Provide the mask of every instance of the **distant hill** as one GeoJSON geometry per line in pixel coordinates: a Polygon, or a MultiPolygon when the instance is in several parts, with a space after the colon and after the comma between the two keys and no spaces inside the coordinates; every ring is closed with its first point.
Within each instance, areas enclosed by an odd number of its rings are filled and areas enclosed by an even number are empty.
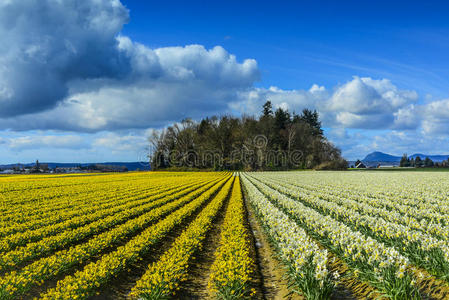
{"type": "MultiPolygon", "coordinates": [[[[381,152],[377,151],[376,151],[367,155],[362,161],[367,162],[384,162],[399,163],[401,159],[401,156],[395,156],[381,152]]],[[[414,160],[418,155],[421,159],[425,159],[425,157],[429,157],[432,161],[437,162],[441,162],[448,159],[449,155],[431,155],[419,153],[415,153],[417,154],[410,155],[409,158],[413,158],[414,160]]]]}
{"type": "MultiPolygon", "coordinates": [[[[57,167],[69,168],[74,167],[80,166],[85,167],[95,164],[106,165],[116,166],[121,167],[119,166],[124,166],[130,171],[134,171],[138,169],[143,170],[149,170],[150,168],[148,163],[142,162],[112,162],[90,163],[65,163],[45,162],[40,162],[40,164],[47,164],[50,169],[57,167]]],[[[0,165],[0,169],[9,169],[18,165],[16,164],[7,164],[3,165],[0,165]]],[[[24,167],[30,167],[35,165],[34,161],[33,163],[25,163],[20,165],[24,167]]]]}
{"type": "Polygon", "coordinates": [[[377,151],[375,152],[373,152],[367,155],[362,161],[371,162],[400,162],[401,158],[400,156],[395,156],[381,152],[377,151]]]}

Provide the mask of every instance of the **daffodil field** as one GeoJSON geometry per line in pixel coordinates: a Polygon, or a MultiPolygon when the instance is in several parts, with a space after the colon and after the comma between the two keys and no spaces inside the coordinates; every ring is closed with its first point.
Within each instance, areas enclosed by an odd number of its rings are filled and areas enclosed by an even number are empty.
{"type": "Polygon", "coordinates": [[[246,173],[241,177],[250,200],[262,220],[266,220],[268,234],[273,236],[273,244],[279,248],[279,255],[289,268],[293,284],[299,288],[298,292],[311,299],[326,299],[329,290],[348,289],[358,298],[423,299],[449,299],[449,252],[447,234],[448,229],[449,181],[448,173],[400,172],[376,172],[280,172],[246,173]],[[274,218],[271,226],[269,218],[274,218]],[[311,294],[312,286],[316,291],[311,294]],[[284,231],[287,237],[281,236],[284,231]]]}
{"type": "Polygon", "coordinates": [[[449,299],[449,176],[444,172],[414,172],[368,171],[327,172],[300,171],[294,172],[155,172],[0,176],[0,299],[270,299],[276,297],[276,291],[269,291],[267,261],[281,271],[286,288],[294,299],[449,299]],[[270,247],[275,257],[264,257],[263,247],[270,247]],[[269,242],[261,245],[260,234],[269,242]]]}

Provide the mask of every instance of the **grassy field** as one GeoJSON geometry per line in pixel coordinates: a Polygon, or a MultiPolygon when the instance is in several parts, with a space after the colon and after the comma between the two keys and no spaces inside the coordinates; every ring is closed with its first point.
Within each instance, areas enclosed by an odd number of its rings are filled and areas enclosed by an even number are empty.
{"type": "Polygon", "coordinates": [[[375,299],[379,297],[394,299],[449,299],[449,253],[449,179],[444,172],[428,172],[389,171],[337,172],[264,172],[235,174],[223,172],[153,172],[110,174],[0,176],[0,254],[0,299],[285,299],[375,299]]]}

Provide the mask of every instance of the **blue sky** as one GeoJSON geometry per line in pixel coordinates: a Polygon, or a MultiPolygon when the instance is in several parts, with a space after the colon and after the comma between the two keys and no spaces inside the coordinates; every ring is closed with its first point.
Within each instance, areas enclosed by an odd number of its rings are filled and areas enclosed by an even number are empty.
{"type": "Polygon", "coordinates": [[[230,1],[224,6],[208,1],[174,1],[171,5],[157,4],[145,1],[123,1],[131,12],[131,22],[124,27],[124,34],[153,48],[193,44],[201,44],[208,48],[219,45],[240,58],[255,58],[262,72],[262,80],[256,85],[261,86],[273,85],[288,89],[307,88],[314,84],[330,86],[345,82],[355,75],[362,77],[390,78],[400,88],[414,88],[425,94],[430,93],[436,97],[447,97],[449,90],[449,69],[447,65],[449,41],[449,23],[447,19],[449,4],[442,1],[429,3],[404,1],[379,1],[368,3],[357,1],[287,1],[275,4],[271,1],[230,1]]]}
{"type": "Polygon", "coordinates": [[[174,1],[170,2],[101,0],[80,2],[75,1],[28,0],[19,2],[5,1],[0,3],[0,35],[3,41],[0,46],[0,163],[26,162],[35,160],[64,162],[133,161],[141,158],[149,132],[186,117],[198,118],[219,113],[258,113],[263,102],[268,99],[278,106],[299,112],[305,107],[319,110],[327,137],[343,150],[343,155],[349,159],[363,158],[369,152],[378,150],[394,154],[410,153],[448,154],[449,96],[449,6],[448,2],[394,1],[361,2],[357,1],[291,1],[279,2],[249,1],[228,1],[224,4],[208,1],[174,1]]]}

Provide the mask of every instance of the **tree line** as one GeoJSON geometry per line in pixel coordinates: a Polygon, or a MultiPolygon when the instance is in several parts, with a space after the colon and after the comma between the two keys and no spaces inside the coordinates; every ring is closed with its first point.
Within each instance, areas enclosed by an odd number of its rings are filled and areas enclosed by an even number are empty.
{"type": "Polygon", "coordinates": [[[449,157],[446,161],[438,162],[433,162],[429,157],[425,157],[424,161],[420,156],[418,156],[414,159],[413,157],[411,158],[408,157],[407,154],[403,154],[400,161],[400,167],[437,167],[435,168],[441,167],[445,167],[443,168],[449,167],[449,157]]]}
{"type": "Polygon", "coordinates": [[[152,170],[161,169],[188,169],[193,168],[213,170],[280,170],[314,168],[319,169],[347,169],[347,162],[341,157],[341,151],[324,137],[318,112],[314,110],[304,109],[301,114],[291,113],[286,109],[278,108],[274,111],[271,102],[267,101],[258,117],[250,116],[235,117],[229,115],[208,117],[197,122],[190,119],[186,119],[179,123],[174,124],[161,131],[154,131],[149,139],[150,145],[150,162],[152,170]]]}

